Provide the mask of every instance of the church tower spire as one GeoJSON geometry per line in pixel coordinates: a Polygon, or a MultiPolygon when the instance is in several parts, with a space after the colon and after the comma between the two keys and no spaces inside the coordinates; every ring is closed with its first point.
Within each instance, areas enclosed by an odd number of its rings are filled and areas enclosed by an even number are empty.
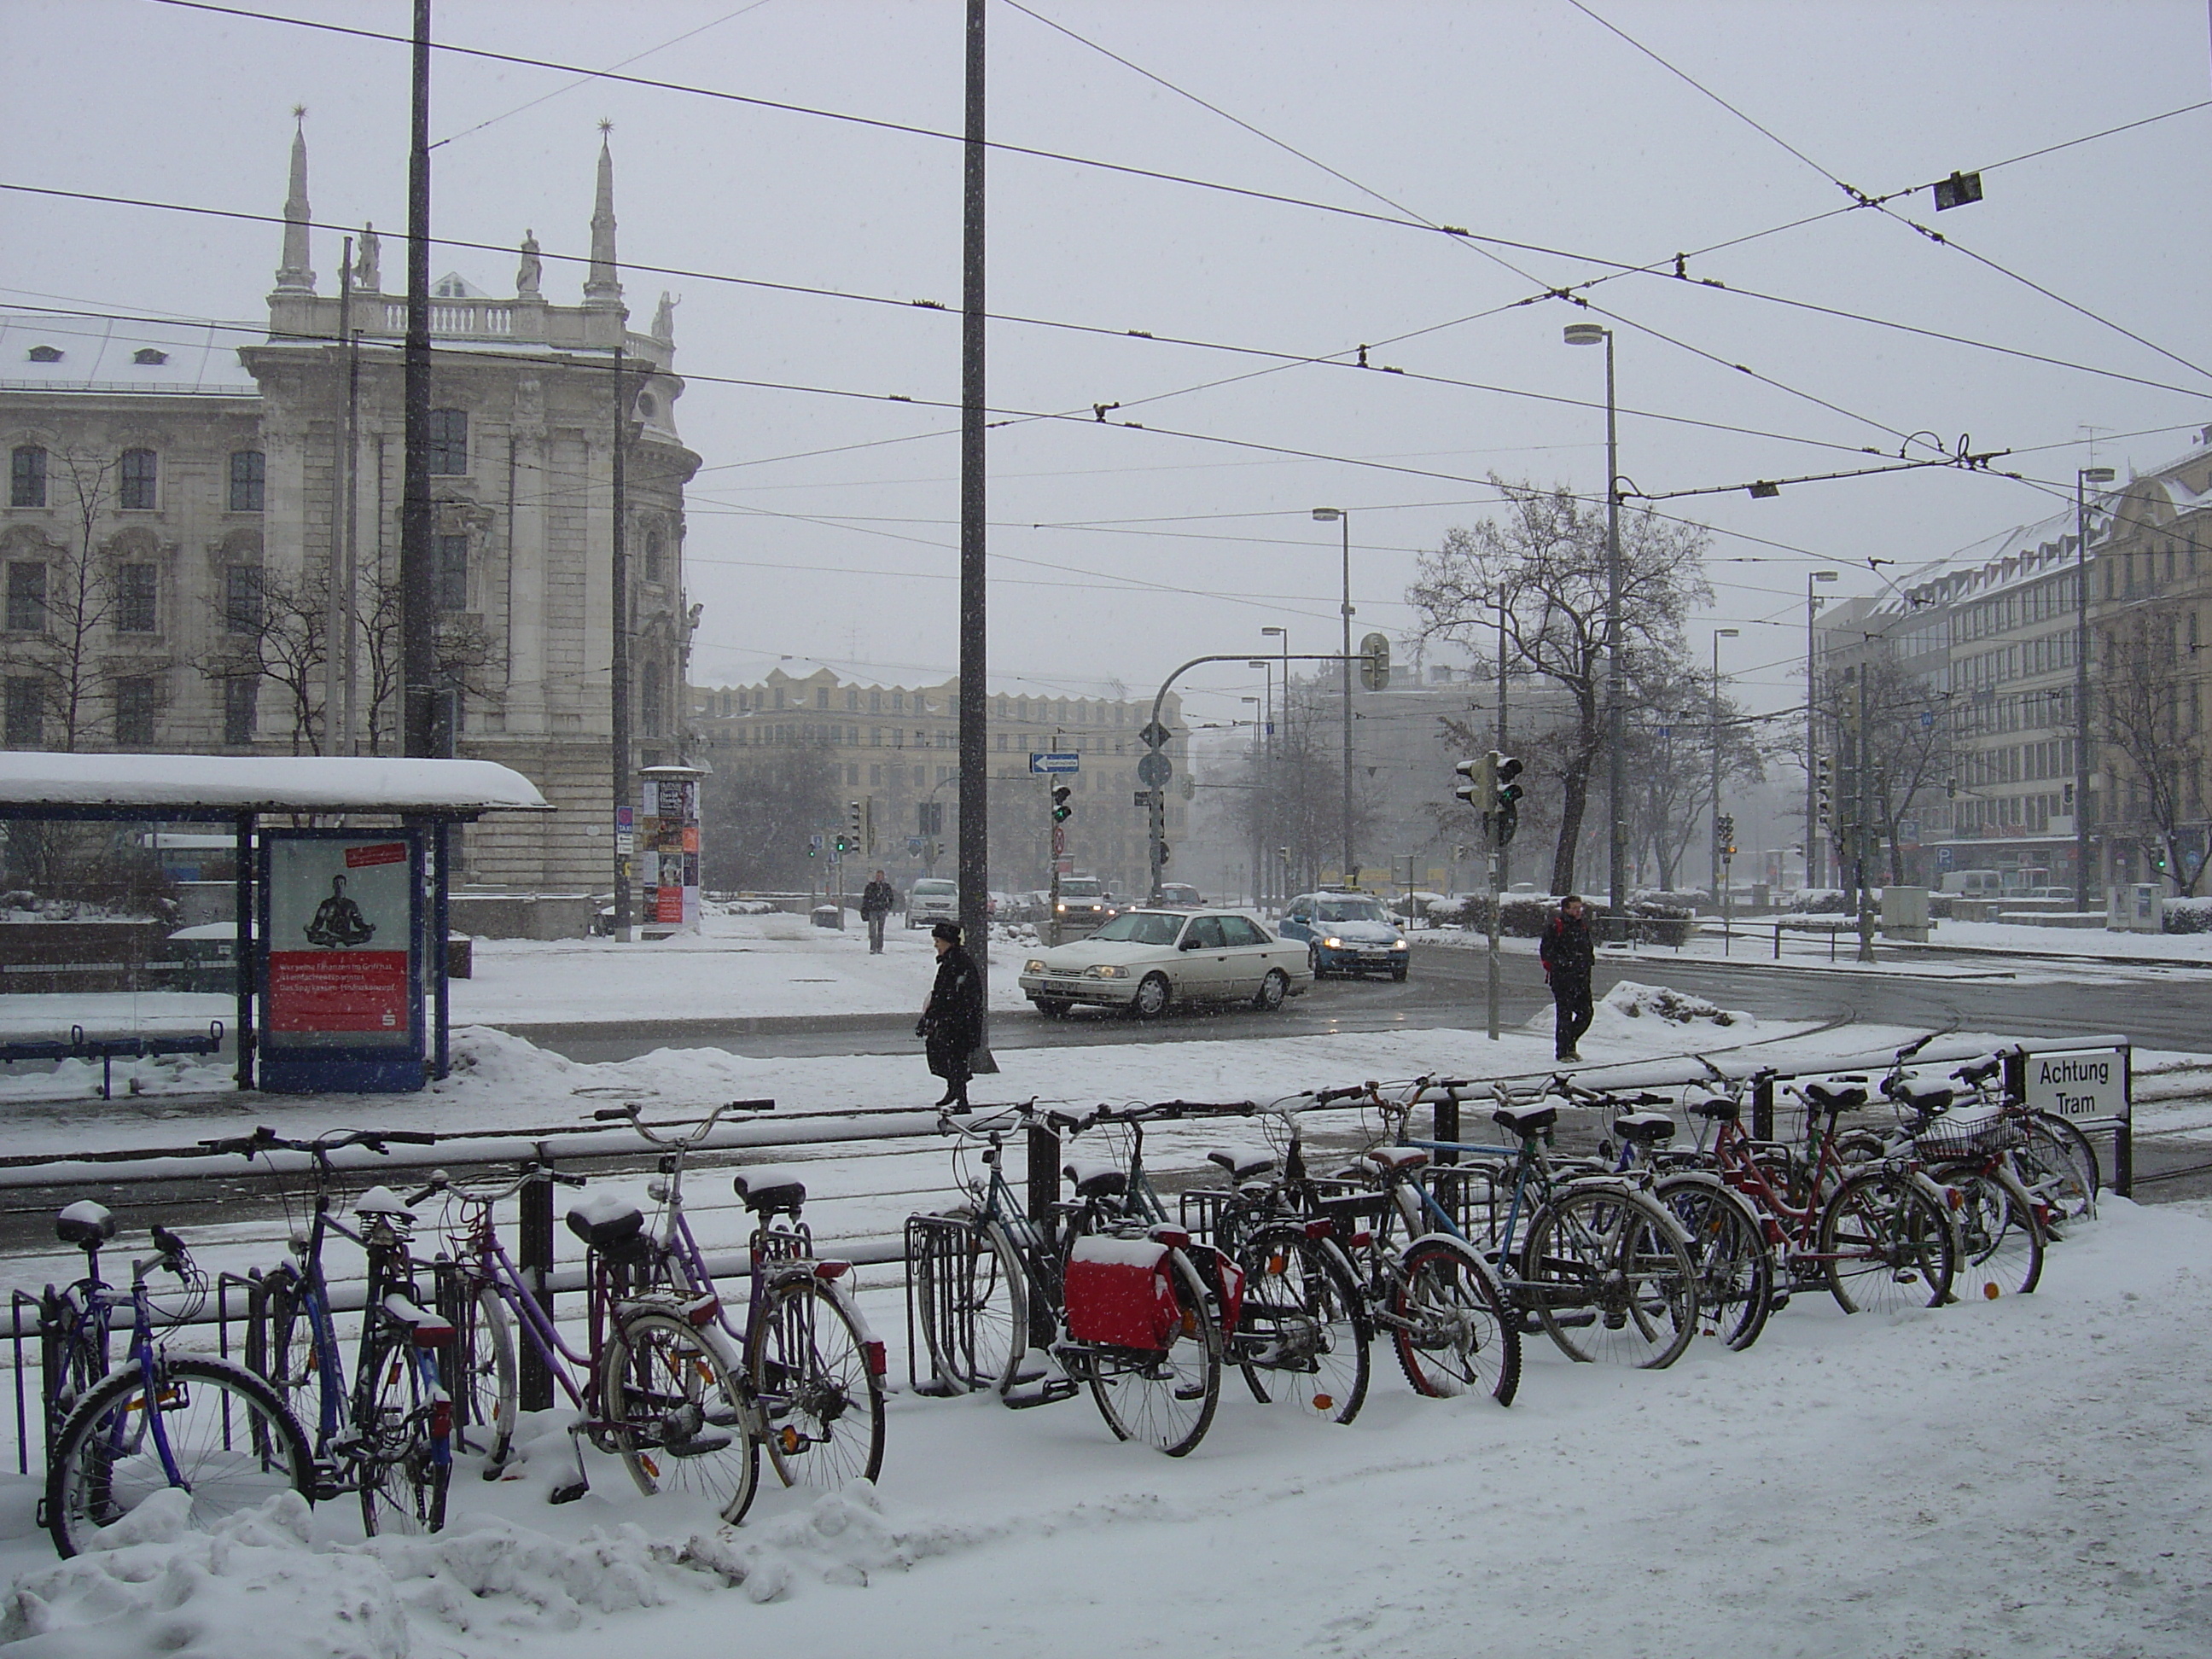
{"type": "Polygon", "coordinates": [[[313,293],[316,276],[310,267],[310,212],[307,187],[307,155],[304,135],[304,106],[295,106],[295,132],[291,149],[289,187],[283,210],[284,224],[282,263],[275,276],[278,292],[313,293]]]}
{"type": "Polygon", "coordinates": [[[595,207],[591,222],[591,251],[588,274],[583,289],[586,307],[614,309],[622,307],[622,291],[617,266],[611,159],[608,137],[612,123],[601,121],[602,146],[598,162],[595,207]]]}

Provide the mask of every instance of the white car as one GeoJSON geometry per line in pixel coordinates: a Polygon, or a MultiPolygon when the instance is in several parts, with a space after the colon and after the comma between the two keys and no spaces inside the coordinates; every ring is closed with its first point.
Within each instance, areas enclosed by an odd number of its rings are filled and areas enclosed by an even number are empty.
{"type": "Polygon", "coordinates": [[[1019,978],[1021,988],[1042,1014],[1060,1017],[1078,1003],[1125,1008],[1142,1018],[1157,1018],[1176,1001],[1244,1002],[1263,1010],[1280,1009],[1288,996],[1305,994],[1312,983],[1305,945],[1277,939],[1247,915],[1234,911],[1132,909],[1114,917],[1085,939],[1042,952],[1028,960],[1019,978]]]}
{"type": "Polygon", "coordinates": [[[924,878],[915,881],[907,897],[904,925],[910,929],[946,921],[958,923],[960,908],[957,883],[946,878],[924,878]]]}

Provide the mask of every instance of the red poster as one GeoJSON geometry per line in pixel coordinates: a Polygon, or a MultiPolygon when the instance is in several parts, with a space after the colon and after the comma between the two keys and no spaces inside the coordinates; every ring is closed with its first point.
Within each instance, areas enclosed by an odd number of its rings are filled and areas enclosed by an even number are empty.
{"type": "Polygon", "coordinates": [[[406,951],[271,951],[269,955],[268,1019],[271,1032],[405,1032],[409,1030],[408,956],[406,951]]]}
{"type": "Polygon", "coordinates": [[[389,842],[366,846],[350,846],[344,848],[344,863],[349,870],[389,864],[402,864],[407,862],[408,848],[404,842],[389,842]]]}
{"type": "Polygon", "coordinates": [[[681,886],[662,885],[655,890],[655,921],[659,923],[682,923],[684,920],[684,890],[681,886]]]}

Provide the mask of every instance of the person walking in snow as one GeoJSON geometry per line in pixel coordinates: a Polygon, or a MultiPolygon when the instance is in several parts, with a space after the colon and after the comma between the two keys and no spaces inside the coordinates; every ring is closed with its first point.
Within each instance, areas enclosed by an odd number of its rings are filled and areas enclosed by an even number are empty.
{"type": "Polygon", "coordinates": [[[1577,1043],[1593,1020],[1592,981],[1595,948],[1580,896],[1570,895],[1561,900],[1558,914],[1547,922],[1540,942],[1540,955],[1555,1004],[1555,1052],[1559,1061],[1578,1062],[1577,1043]]]}
{"type": "Polygon", "coordinates": [[[945,1092],[936,1104],[963,1112],[968,1109],[967,1089],[971,1073],[970,1057],[981,1042],[982,1002],[980,975],[975,964],[961,943],[961,930],[956,923],[942,922],[932,928],[932,939],[939,956],[937,976],[915,1029],[923,1040],[929,1071],[945,1079],[945,1092]]]}
{"type": "Polygon", "coordinates": [[[878,869],[865,887],[859,908],[867,927],[870,954],[883,954],[886,920],[896,902],[896,891],[887,879],[884,870],[878,869]]]}

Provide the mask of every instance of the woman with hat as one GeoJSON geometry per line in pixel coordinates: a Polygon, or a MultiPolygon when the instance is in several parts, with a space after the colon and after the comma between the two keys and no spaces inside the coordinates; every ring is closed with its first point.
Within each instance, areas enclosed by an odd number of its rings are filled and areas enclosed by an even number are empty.
{"type": "Polygon", "coordinates": [[[931,930],[939,960],[936,979],[916,1026],[916,1035],[924,1039],[929,1071],[945,1079],[945,1091],[937,1105],[966,1109],[971,1054],[981,1043],[982,1009],[980,977],[974,962],[961,943],[961,930],[956,923],[940,922],[931,930]]]}

